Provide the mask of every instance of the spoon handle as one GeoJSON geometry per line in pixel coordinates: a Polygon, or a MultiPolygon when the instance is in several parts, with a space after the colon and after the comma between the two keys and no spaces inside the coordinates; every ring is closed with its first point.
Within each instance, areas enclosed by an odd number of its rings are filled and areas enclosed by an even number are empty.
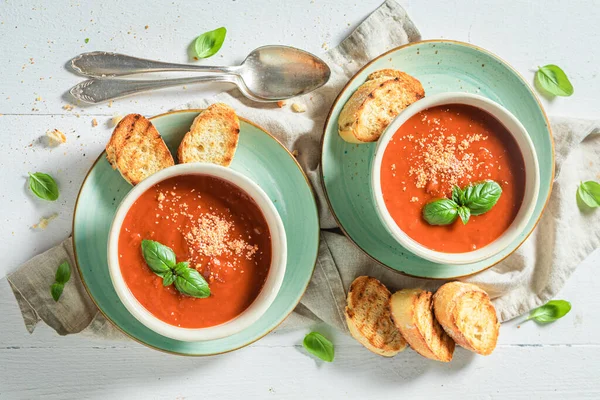
{"type": "Polygon", "coordinates": [[[177,71],[191,71],[233,73],[238,67],[205,66],[170,63],[150,60],[109,52],[98,51],[80,54],[70,61],[70,65],[74,71],[82,75],[93,77],[110,77],[152,72],[177,71]]]}
{"type": "Polygon", "coordinates": [[[204,82],[227,82],[237,84],[235,77],[227,75],[210,75],[187,78],[166,79],[158,80],[138,80],[116,79],[90,79],[80,83],[70,89],[70,93],[76,98],[84,102],[94,104],[131,95],[136,93],[171,87],[193,84],[204,82]]]}

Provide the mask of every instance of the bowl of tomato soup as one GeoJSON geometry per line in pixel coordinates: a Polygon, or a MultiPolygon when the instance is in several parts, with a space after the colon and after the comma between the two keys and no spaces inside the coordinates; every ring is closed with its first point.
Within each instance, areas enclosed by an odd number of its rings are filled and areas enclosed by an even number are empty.
{"type": "Polygon", "coordinates": [[[539,190],[539,167],[534,146],[525,128],[510,112],[500,105],[482,96],[464,93],[442,93],[421,99],[404,110],[388,127],[378,142],[372,166],[372,191],[378,215],[395,240],[408,250],[425,259],[442,264],[465,264],[484,260],[500,252],[520,236],[526,237],[525,228],[533,213],[539,190]],[[448,215],[447,204],[452,208],[465,204],[470,198],[470,209],[459,218],[454,210],[448,215]],[[434,202],[439,221],[428,220],[424,208],[434,202]],[[489,201],[490,187],[502,192],[483,210],[477,202],[489,201]],[[467,192],[474,195],[466,199],[459,194],[467,192]]]}
{"type": "Polygon", "coordinates": [[[282,284],[285,272],[287,251],[285,230],[279,214],[267,194],[249,178],[228,168],[210,164],[193,163],[173,166],[155,173],[133,188],[118,208],[109,233],[108,250],[109,271],[115,289],[121,301],[132,315],[151,330],[170,338],[185,341],[210,340],[230,336],[247,328],[263,315],[274,300],[282,284]]]}

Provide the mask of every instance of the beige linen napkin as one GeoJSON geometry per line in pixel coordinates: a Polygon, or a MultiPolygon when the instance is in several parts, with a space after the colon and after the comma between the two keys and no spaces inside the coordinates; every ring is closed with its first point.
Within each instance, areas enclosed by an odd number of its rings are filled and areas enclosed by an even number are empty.
{"type": "MultiPolygon", "coordinates": [[[[218,100],[232,105],[240,115],[266,128],[291,150],[298,150],[298,159],[313,184],[319,205],[321,227],[323,231],[315,273],[300,304],[282,326],[289,328],[303,326],[314,321],[323,321],[346,331],[343,315],[346,291],[354,277],[365,274],[379,278],[392,289],[408,287],[422,287],[434,290],[441,282],[404,277],[373,262],[338,231],[324,199],[319,179],[320,140],[326,115],[333,101],[348,79],[364,64],[383,52],[408,42],[420,40],[419,33],[402,8],[392,0],[388,0],[372,14],[346,39],[337,47],[327,52],[324,57],[332,69],[332,78],[326,86],[310,94],[290,101],[307,105],[306,113],[294,113],[287,107],[281,108],[271,105],[262,106],[242,98],[237,91],[223,93],[213,98],[186,105],[182,108],[201,108],[218,100]]],[[[536,230],[516,253],[495,267],[467,279],[483,287],[493,297],[500,319],[504,321],[515,317],[547,301],[555,295],[578,264],[600,244],[600,210],[583,214],[576,206],[575,195],[578,181],[600,178],[600,121],[585,121],[559,118],[552,121],[556,150],[556,180],[549,204],[536,230]]],[[[40,318],[60,334],[85,333],[104,337],[118,335],[118,331],[100,315],[83,289],[76,273],[66,286],[62,299],[56,304],[50,297],[49,287],[53,280],[55,269],[62,260],[69,259],[73,265],[72,242],[68,239],[60,245],[30,260],[7,277],[21,309],[27,328],[31,332],[40,318]]]]}

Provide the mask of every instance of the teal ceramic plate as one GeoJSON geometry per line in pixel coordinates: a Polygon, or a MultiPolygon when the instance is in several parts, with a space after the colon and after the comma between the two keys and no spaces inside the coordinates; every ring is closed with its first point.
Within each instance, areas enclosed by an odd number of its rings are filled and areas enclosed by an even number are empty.
{"type": "MultiPolygon", "coordinates": [[[[261,128],[241,118],[240,123],[240,139],[236,154],[230,167],[252,179],[270,196],[282,219],[287,234],[288,260],[283,284],[273,304],[257,322],[242,332],[226,338],[201,342],[182,342],[164,337],[148,329],[134,318],[122,304],[113,288],[107,267],[107,244],[109,228],[118,205],[131,188],[117,171],[113,170],[102,153],[89,172],[83,183],[76,203],[73,224],[73,232],[76,262],[82,279],[90,295],[103,314],[127,335],[143,344],[162,351],[184,355],[209,355],[232,351],[256,341],[272,330],[288,316],[300,300],[312,275],[317,255],[319,236],[318,214],[312,190],[304,174],[293,156],[275,139],[261,128]]],[[[153,123],[161,134],[173,154],[200,110],[187,110],[169,113],[152,118],[153,123]]]]}
{"type": "Polygon", "coordinates": [[[371,258],[394,270],[411,276],[441,279],[457,278],[479,272],[499,262],[515,251],[531,232],[539,220],[551,191],[554,172],[554,153],[552,136],[547,118],[536,96],[521,76],[506,63],[491,53],[469,44],[451,41],[434,40],[409,44],[387,52],[363,67],[349,82],[335,101],[327,120],[323,137],[321,161],[322,183],[332,212],[346,235],[371,258]],[[343,141],[336,132],[339,113],[352,94],[365,80],[369,73],[384,68],[392,68],[404,71],[420,80],[427,95],[439,93],[460,91],[482,95],[504,106],[518,118],[528,131],[537,152],[540,169],[540,192],[533,216],[526,228],[512,244],[498,255],[480,262],[463,265],[436,264],[422,259],[407,251],[393,239],[379,219],[370,192],[370,166],[377,144],[350,144],[343,141]]]}

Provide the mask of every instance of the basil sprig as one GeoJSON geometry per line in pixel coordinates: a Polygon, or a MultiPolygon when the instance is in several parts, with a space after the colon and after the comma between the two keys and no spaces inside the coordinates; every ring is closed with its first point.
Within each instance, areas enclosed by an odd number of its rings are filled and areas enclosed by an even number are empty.
{"type": "Polygon", "coordinates": [[[578,188],[577,193],[577,202],[581,210],[583,208],[582,205],[584,205],[590,208],[595,208],[600,207],[600,183],[593,181],[589,181],[585,182],[581,182],[578,188]]]}
{"type": "Polygon", "coordinates": [[[334,347],[331,341],[330,341],[321,334],[317,332],[311,332],[304,337],[303,343],[303,347],[310,353],[314,355],[324,361],[328,362],[332,362],[334,359],[334,347]]]}
{"type": "Polygon", "coordinates": [[[561,318],[567,314],[571,310],[571,306],[570,302],[563,300],[552,300],[546,304],[531,311],[528,318],[525,320],[530,320],[532,319],[539,323],[547,323],[555,321],[561,318]]]}
{"type": "Polygon", "coordinates": [[[575,92],[572,85],[564,71],[558,66],[550,64],[539,68],[535,76],[536,85],[544,91],[556,96],[570,96],[575,92]]]}
{"type": "Polygon", "coordinates": [[[143,256],[147,264],[152,271],[163,279],[163,286],[168,286],[174,283],[177,290],[181,293],[188,296],[199,298],[205,298],[210,296],[210,289],[208,284],[201,274],[197,270],[190,268],[188,262],[181,262],[177,263],[174,251],[170,248],[158,242],[150,240],[143,240],[141,246],[143,256]]]}
{"type": "Polygon", "coordinates": [[[60,264],[56,272],[55,277],[55,281],[50,288],[52,297],[56,303],[61,296],[64,289],[64,285],[70,280],[71,275],[71,271],[69,263],[65,261],[60,264]]]}
{"type": "Polygon", "coordinates": [[[227,30],[223,26],[212,31],[205,32],[196,38],[194,46],[197,58],[207,58],[212,56],[218,52],[222,46],[225,39],[227,30]]]}
{"type": "Polygon", "coordinates": [[[472,215],[480,215],[489,211],[497,202],[502,192],[500,185],[493,181],[490,180],[470,185],[463,189],[455,186],[452,191],[452,199],[438,199],[426,204],[422,210],[423,218],[431,225],[448,225],[452,223],[459,217],[465,225],[472,215]]]}
{"type": "Polygon", "coordinates": [[[29,173],[29,187],[32,192],[38,197],[42,199],[50,201],[54,201],[58,199],[59,195],[58,185],[53,178],[49,175],[44,173],[38,172],[33,174],[29,173]]]}

